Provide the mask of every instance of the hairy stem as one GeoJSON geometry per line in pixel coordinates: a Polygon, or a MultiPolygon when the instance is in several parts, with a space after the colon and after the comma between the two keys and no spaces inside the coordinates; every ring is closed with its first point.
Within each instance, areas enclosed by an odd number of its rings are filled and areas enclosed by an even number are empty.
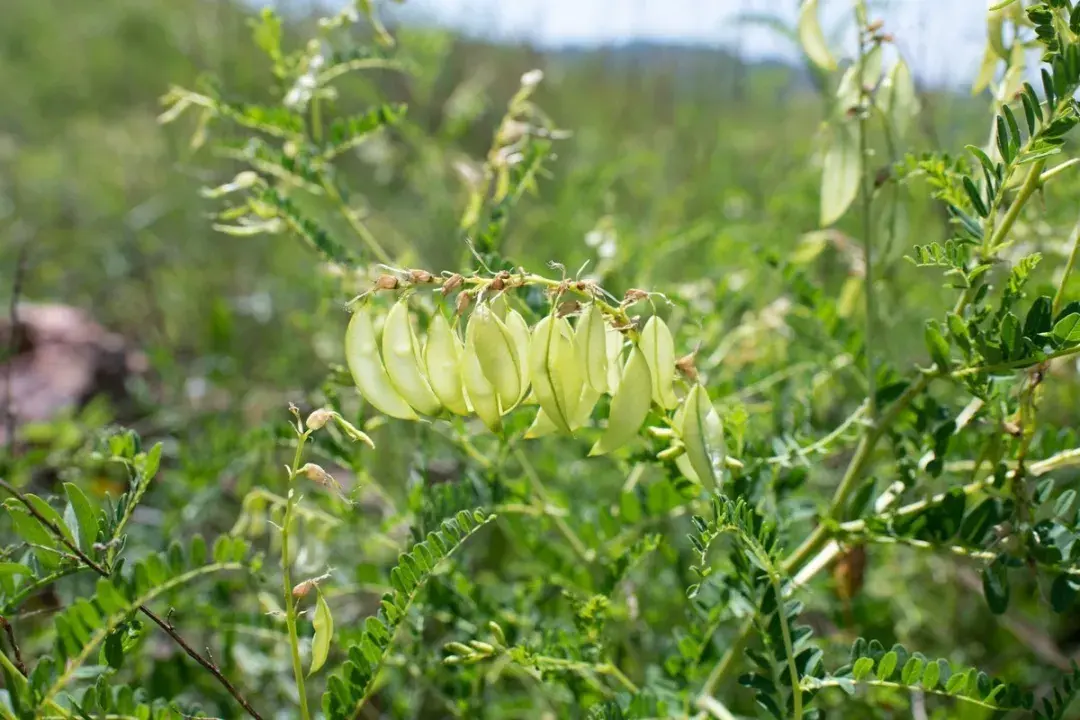
{"type": "Polygon", "coordinates": [[[304,447],[311,431],[299,433],[296,451],[289,473],[287,502],[282,525],[282,565],[283,589],[286,608],[286,621],[295,680],[300,702],[300,715],[303,720],[310,720],[303,668],[299,648],[299,642],[296,622],[297,618],[296,603],[292,590],[293,586],[290,575],[290,559],[289,542],[292,516],[297,497],[295,483],[300,468],[304,447]]]}

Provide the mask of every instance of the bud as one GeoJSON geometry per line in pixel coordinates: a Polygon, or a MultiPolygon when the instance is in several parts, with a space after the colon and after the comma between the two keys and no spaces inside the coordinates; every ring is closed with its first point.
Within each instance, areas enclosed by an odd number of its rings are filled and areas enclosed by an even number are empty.
{"type": "Polygon", "coordinates": [[[640,289],[634,288],[627,290],[624,296],[623,304],[632,304],[644,299],[648,298],[649,294],[645,291],[640,289]]]}
{"type": "Polygon", "coordinates": [[[699,377],[698,372],[694,363],[696,351],[680,358],[675,363],[676,368],[690,381],[696,383],[699,377]]]}
{"type": "Polygon", "coordinates": [[[675,433],[673,429],[669,428],[654,426],[647,427],[647,432],[654,437],[661,438],[675,438],[675,433]]]}
{"type": "Polygon", "coordinates": [[[463,276],[455,273],[449,277],[443,282],[442,289],[442,293],[444,297],[454,290],[462,285],[464,280],[463,276]]]}
{"type": "Polygon", "coordinates": [[[490,286],[492,290],[497,292],[503,290],[506,286],[506,280],[510,278],[510,273],[504,270],[496,274],[495,278],[491,281],[490,286]]]}
{"type": "Polygon", "coordinates": [[[492,655],[496,652],[494,647],[488,643],[476,640],[472,640],[469,644],[478,651],[488,655],[492,655]]]}
{"type": "Polygon", "coordinates": [[[309,430],[318,430],[325,426],[328,421],[332,419],[335,413],[324,408],[320,408],[312,412],[306,419],[306,425],[309,430]]]}
{"type": "Polygon", "coordinates": [[[458,315],[463,314],[470,304],[472,298],[468,294],[463,292],[458,295],[456,303],[456,311],[458,315]]]}
{"type": "Polygon", "coordinates": [[[316,483],[327,487],[340,488],[340,486],[334,478],[319,465],[312,463],[306,463],[297,473],[316,483]]]}
{"type": "Polygon", "coordinates": [[[661,460],[673,460],[684,454],[686,450],[685,446],[681,443],[677,443],[657,454],[657,458],[661,460]]]}
{"type": "Polygon", "coordinates": [[[434,281],[434,276],[429,272],[425,270],[411,269],[409,272],[411,282],[419,284],[426,284],[434,281]]]}
{"type": "Polygon", "coordinates": [[[454,654],[465,656],[473,654],[473,650],[469,647],[459,642],[451,642],[444,645],[444,650],[448,651],[454,654]]]}
{"type": "Polygon", "coordinates": [[[399,284],[398,278],[392,275],[386,274],[382,274],[376,279],[375,286],[376,290],[392,290],[398,288],[399,284]]]}
{"type": "Polygon", "coordinates": [[[543,78],[543,71],[539,69],[534,69],[524,73],[521,77],[521,86],[527,88],[533,88],[541,82],[543,78]]]}
{"type": "Polygon", "coordinates": [[[884,20],[878,19],[873,21],[867,26],[866,30],[871,33],[877,32],[879,30],[884,26],[884,20]]]}
{"type": "Polygon", "coordinates": [[[312,588],[315,587],[316,583],[313,579],[308,579],[294,586],[292,590],[292,594],[294,598],[299,599],[303,598],[308,595],[312,588]]]}
{"type": "Polygon", "coordinates": [[[494,621],[489,621],[488,626],[489,629],[492,633],[498,643],[505,646],[506,644],[506,638],[503,630],[499,624],[494,621]]]}

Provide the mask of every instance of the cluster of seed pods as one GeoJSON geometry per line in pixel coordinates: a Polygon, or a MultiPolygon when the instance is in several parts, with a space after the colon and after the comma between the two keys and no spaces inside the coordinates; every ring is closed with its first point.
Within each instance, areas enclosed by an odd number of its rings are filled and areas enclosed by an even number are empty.
{"type": "Polygon", "coordinates": [[[702,385],[694,383],[681,400],[675,391],[676,359],[673,337],[663,318],[652,315],[632,339],[611,325],[597,302],[586,302],[570,318],[554,310],[532,326],[501,297],[475,304],[465,321],[452,323],[440,312],[434,312],[423,339],[418,334],[406,293],[380,318],[377,303],[361,301],[354,311],[344,338],[347,363],[361,396],[379,412],[396,418],[412,420],[449,413],[478,417],[493,433],[501,430],[504,416],[519,406],[537,407],[535,418],[525,436],[530,439],[557,432],[572,435],[589,423],[601,395],[611,395],[607,424],[589,455],[603,455],[627,445],[638,435],[654,405],[668,417],[669,428],[653,428],[654,434],[670,438],[672,446],[660,454],[673,460],[688,479],[713,488],[719,481],[725,458],[721,422],[702,385]]]}

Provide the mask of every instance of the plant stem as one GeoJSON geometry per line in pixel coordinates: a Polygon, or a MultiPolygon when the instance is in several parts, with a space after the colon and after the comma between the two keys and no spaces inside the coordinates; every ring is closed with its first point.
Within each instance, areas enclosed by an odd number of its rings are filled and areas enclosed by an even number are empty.
{"type": "Polygon", "coordinates": [[[299,642],[296,623],[297,616],[295,599],[292,592],[292,584],[290,574],[290,560],[289,543],[292,514],[296,503],[296,490],[294,486],[302,459],[303,449],[311,432],[298,432],[298,442],[292,465],[289,472],[287,501],[282,526],[282,565],[283,587],[286,609],[286,622],[289,639],[294,675],[300,703],[300,713],[302,720],[310,720],[303,669],[299,649],[299,642]]]}
{"type": "MultiPolygon", "coordinates": [[[[578,556],[587,563],[592,563],[595,559],[595,552],[588,548],[560,515],[547,513],[558,530],[564,537],[578,556]]],[[[518,447],[514,447],[513,452],[515,457],[521,465],[534,490],[542,502],[544,507],[552,505],[550,498],[537,472],[522,450],[518,447]]]]}
{"type": "Polygon", "coordinates": [[[1045,163],[1045,158],[1033,162],[1027,176],[1016,197],[1000,223],[994,228],[993,233],[984,241],[983,252],[984,256],[990,256],[1004,240],[1012,228],[1030,197],[1040,185],[1040,176],[1045,163]]]}
{"type": "Polygon", "coordinates": [[[778,574],[772,569],[769,574],[771,583],[778,607],[776,611],[781,629],[785,653],[787,657],[787,666],[792,686],[793,712],[794,720],[802,720],[802,690],[798,672],[795,662],[794,650],[787,618],[785,605],[778,574]]]}
{"type": "MultiPolygon", "coordinates": [[[[873,195],[873,182],[868,165],[869,155],[868,125],[866,113],[860,112],[857,122],[859,138],[862,230],[862,237],[864,268],[864,297],[865,305],[864,350],[866,357],[868,392],[867,412],[872,421],[877,416],[876,387],[876,367],[874,359],[875,324],[876,320],[874,298],[873,271],[873,220],[872,215],[873,195]]],[[[864,29],[859,26],[857,72],[861,74],[865,56],[865,47],[861,35],[864,29]]],[[[867,104],[869,100],[865,89],[861,89],[862,104],[867,104]]],[[[858,7],[860,3],[856,2],[856,16],[859,17],[858,7]]]]}
{"type": "MultiPolygon", "coordinates": [[[[138,609],[166,633],[183,649],[186,654],[214,676],[217,680],[254,720],[263,720],[244,697],[222,673],[216,664],[204,657],[190,646],[174,628],[171,623],[164,620],[144,605],[140,605],[138,609]]],[[[0,487],[19,501],[36,520],[46,528],[84,564],[103,577],[110,577],[110,572],[90,558],[71,541],[65,535],[62,530],[37,510],[21,492],[0,477],[0,487]]]]}
{"type": "Polygon", "coordinates": [[[1060,310],[1064,299],[1068,281],[1076,262],[1078,254],[1080,254],[1080,220],[1078,220],[1070,236],[1070,240],[1072,248],[1064,269],[1062,278],[1053,300],[1052,309],[1052,316],[1056,317],[1060,310]]]}

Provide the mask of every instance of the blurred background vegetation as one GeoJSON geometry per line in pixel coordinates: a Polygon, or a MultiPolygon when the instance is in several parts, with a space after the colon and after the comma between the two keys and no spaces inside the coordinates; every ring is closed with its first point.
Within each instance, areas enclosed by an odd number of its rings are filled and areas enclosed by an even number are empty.
{"type": "MultiPolygon", "coordinates": [[[[0,29],[0,293],[6,307],[16,260],[25,253],[23,299],[81,307],[147,353],[150,370],[136,386],[138,407],[120,419],[152,437],[167,438],[167,482],[155,485],[148,502],[163,514],[143,517],[148,538],[196,527],[209,534],[230,529],[245,491],[278,466],[265,452],[287,401],[324,380],[327,364],[341,363],[339,339],[345,321],[332,272],[307,247],[283,237],[227,237],[211,230],[213,205],[199,191],[229,178],[229,162],[190,146],[191,129],[158,126],[159,98],[171,85],[191,86],[206,72],[237,98],[264,99],[273,80],[248,28],[254,8],[227,0],[4,0],[0,29]]],[[[403,266],[458,269],[466,255],[456,233],[469,168],[482,158],[522,73],[537,67],[545,72],[537,102],[570,137],[559,142],[549,175],[515,213],[503,254],[537,271],[556,259],[572,272],[584,265],[612,289],[644,287],[687,297],[682,343],[724,360],[723,382],[732,395],[786,366],[821,370],[828,340],[799,333],[791,344],[768,332],[741,338],[728,332],[756,316],[767,331],[785,282],[762,258],[818,250],[812,272],[833,298],[852,293],[855,216],[825,236],[818,233],[819,125],[827,103],[811,70],[800,66],[745,60],[728,51],[656,44],[553,50],[475,40],[435,27],[394,28],[410,73],[376,72],[342,83],[342,108],[363,108],[386,99],[409,104],[406,122],[364,144],[346,163],[350,185],[365,198],[365,223],[403,266]],[[693,298],[705,303],[709,318],[693,319],[693,298]]],[[[946,306],[940,277],[903,260],[911,245],[947,238],[947,217],[928,197],[929,187],[916,181],[895,188],[902,201],[902,230],[883,251],[880,354],[903,368],[924,357],[921,335],[925,309],[946,306]]],[[[924,110],[911,148],[962,152],[963,144],[986,138],[987,100],[960,89],[924,88],[924,110]]],[[[970,611],[971,593],[949,581],[943,558],[917,567],[942,579],[934,609],[957,619],[953,626],[935,625],[926,645],[958,649],[966,661],[987,662],[999,649],[982,608],[970,611]]],[[[925,605],[900,606],[891,594],[913,568],[907,566],[857,601],[862,633],[884,641],[926,632],[925,605]]],[[[1049,288],[1064,240],[1050,229],[1073,223],[1072,210],[1058,201],[1076,190],[1069,179],[1047,191],[1045,227],[1033,225],[1029,241],[1047,252],[1035,289],[1049,288]]],[[[815,419],[783,404],[793,397],[780,391],[767,402],[748,406],[754,421],[782,436],[815,419]]],[[[394,460],[423,431],[398,427],[370,471],[390,488],[410,472],[394,460]]],[[[71,426],[77,431],[115,420],[112,409],[97,405],[71,426]]],[[[1059,419],[1068,417],[1076,384],[1061,387],[1059,419]]],[[[312,17],[292,16],[285,33],[300,39],[312,17]]],[[[1032,662],[1022,651],[990,665],[1032,662]]],[[[858,316],[862,306],[851,296],[840,311],[858,316]]],[[[844,407],[834,407],[821,428],[845,416],[844,407]]],[[[31,458],[61,465],[63,460],[43,454],[31,458]]],[[[544,463],[550,472],[560,467],[554,455],[544,463]]],[[[350,574],[371,581],[363,565],[350,574]]]]}

